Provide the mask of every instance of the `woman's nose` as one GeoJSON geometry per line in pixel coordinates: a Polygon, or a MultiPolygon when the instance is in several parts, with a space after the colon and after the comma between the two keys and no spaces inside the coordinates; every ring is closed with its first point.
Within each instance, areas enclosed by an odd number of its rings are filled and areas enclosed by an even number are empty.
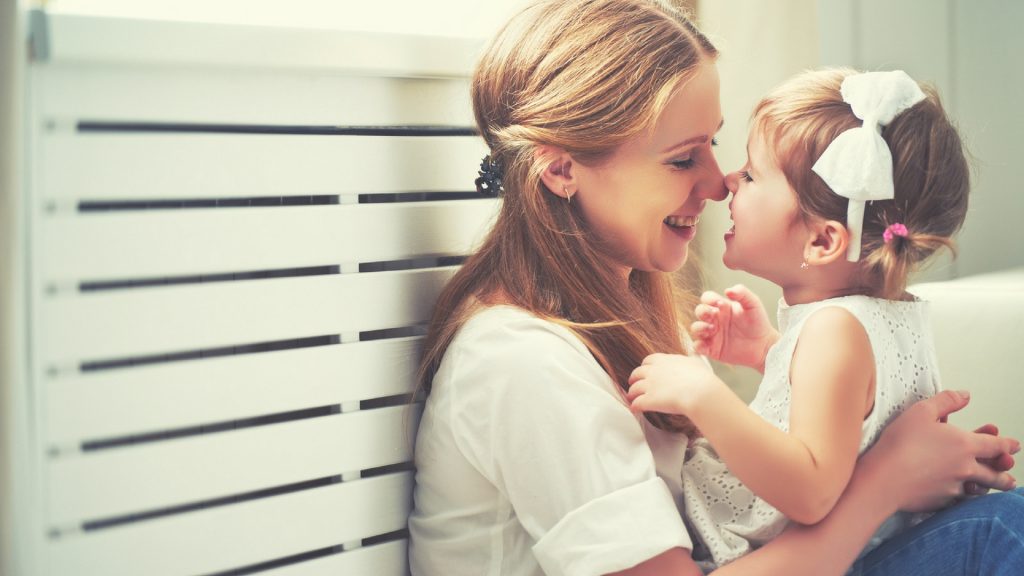
{"type": "Polygon", "coordinates": [[[734,171],[725,176],[725,185],[728,191],[734,194],[738,188],[739,182],[739,171],[734,171]]]}
{"type": "Polygon", "coordinates": [[[717,160],[713,160],[712,164],[708,167],[708,171],[705,182],[703,186],[703,197],[710,200],[717,201],[724,200],[727,196],[729,191],[724,180],[725,179],[717,162],[717,160]]]}

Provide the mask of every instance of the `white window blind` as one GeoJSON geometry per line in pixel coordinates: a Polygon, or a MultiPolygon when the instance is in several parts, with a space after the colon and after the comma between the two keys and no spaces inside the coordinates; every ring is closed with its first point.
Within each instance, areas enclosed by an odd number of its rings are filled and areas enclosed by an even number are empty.
{"type": "Polygon", "coordinates": [[[409,404],[425,322],[441,286],[487,229],[496,203],[476,196],[472,182],[485,148],[472,129],[467,76],[480,44],[470,39],[132,20],[37,13],[31,16],[33,58],[28,67],[28,269],[29,404],[11,407],[31,414],[33,497],[37,534],[28,564],[36,574],[65,575],[406,574],[406,519],[411,503],[411,449],[419,408],[409,404]]]}

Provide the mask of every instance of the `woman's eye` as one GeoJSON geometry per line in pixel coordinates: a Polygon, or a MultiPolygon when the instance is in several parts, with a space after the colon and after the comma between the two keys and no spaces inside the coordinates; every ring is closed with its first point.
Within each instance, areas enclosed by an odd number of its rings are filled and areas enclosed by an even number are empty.
{"type": "Polygon", "coordinates": [[[692,168],[695,163],[695,160],[691,158],[688,159],[671,161],[670,163],[673,167],[677,169],[684,170],[692,168]]]}
{"type": "Polygon", "coordinates": [[[751,182],[753,181],[748,171],[740,171],[739,174],[740,179],[741,179],[746,182],[751,182]]]}

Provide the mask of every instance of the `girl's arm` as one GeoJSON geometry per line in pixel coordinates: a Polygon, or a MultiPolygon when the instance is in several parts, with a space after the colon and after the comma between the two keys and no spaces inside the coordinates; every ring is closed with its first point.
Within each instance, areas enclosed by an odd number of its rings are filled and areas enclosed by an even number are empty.
{"type": "Polygon", "coordinates": [[[750,410],[725,384],[707,370],[673,356],[657,355],[639,371],[629,392],[634,409],[666,411],[687,415],[703,433],[733,474],[757,495],[796,522],[810,525],[822,519],[837,501],[851,475],[857,458],[863,418],[870,409],[873,394],[874,362],[868,338],[862,326],[853,315],[841,308],[825,308],[813,314],[804,324],[791,366],[791,405],[789,433],[781,431],[750,410]]]}
{"type": "MultiPolygon", "coordinates": [[[[1017,453],[1021,445],[1016,440],[982,433],[971,433],[943,423],[949,414],[966,406],[968,399],[966,394],[947,391],[914,405],[887,427],[877,443],[859,461],[849,484],[836,505],[824,520],[812,526],[791,525],[783,534],[763,547],[715,571],[715,575],[840,575],[844,573],[883,521],[898,510],[922,511],[940,508],[962,493],[965,481],[1003,490],[1012,489],[1015,483],[1010,475],[984,466],[978,460],[1005,461],[1007,454],[1017,453]]],[[[621,573],[630,576],[696,575],[700,573],[684,549],[673,549],[621,573]]]]}

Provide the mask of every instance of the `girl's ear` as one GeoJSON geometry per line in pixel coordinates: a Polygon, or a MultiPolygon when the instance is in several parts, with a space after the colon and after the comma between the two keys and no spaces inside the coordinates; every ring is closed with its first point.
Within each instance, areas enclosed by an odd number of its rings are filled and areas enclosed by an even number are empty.
{"type": "Polygon", "coordinates": [[[556,147],[544,145],[537,147],[534,153],[536,160],[543,165],[541,179],[548,191],[563,199],[567,199],[576,193],[577,185],[574,175],[574,166],[571,156],[565,151],[556,147]]]}
{"type": "Polygon", "coordinates": [[[809,239],[805,246],[804,255],[805,261],[810,265],[822,265],[829,264],[838,260],[845,260],[850,240],[850,233],[843,224],[834,220],[822,220],[811,225],[809,239]]]}

